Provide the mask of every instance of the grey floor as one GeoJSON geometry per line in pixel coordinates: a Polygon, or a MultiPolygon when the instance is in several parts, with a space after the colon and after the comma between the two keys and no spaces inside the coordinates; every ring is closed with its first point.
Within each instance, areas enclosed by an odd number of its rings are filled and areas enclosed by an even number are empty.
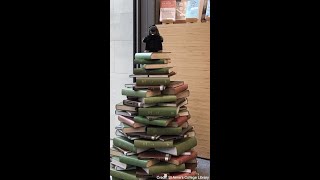
{"type": "Polygon", "coordinates": [[[199,174],[199,176],[205,176],[210,177],[210,160],[203,159],[199,158],[197,158],[198,162],[197,170],[199,174]]]}

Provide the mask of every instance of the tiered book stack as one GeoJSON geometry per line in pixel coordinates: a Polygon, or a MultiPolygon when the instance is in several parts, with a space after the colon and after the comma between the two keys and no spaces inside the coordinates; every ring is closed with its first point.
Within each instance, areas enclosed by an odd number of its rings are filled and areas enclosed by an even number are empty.
{"type": "Polygon", "coordinates": [[[170,77],[176,74],[171,69],[173,68],[169,65],[171,61],[169,57],[170,53],[162,52],[153,53],[136,53],[134,63],[139,64],[140,68],[135,68],[131,77],[136,78],[136,82],[132,84],[126,84],[124,89],[122,89],[122,95],[126,96],[126,99],[116,105],[116,113],[119,124],[116,128],[116,136],[113,140],[110,157],[110,173],[113,179],[137,180],[138,179],[172,179],[183,178],[189,176],[197,176],[197,152],[193,149],[197,144],[197,142],[193,128],[188,122],[191,117],[187,108],[189,92],[188,85],[182,81],[170,81],[170,77]]]}

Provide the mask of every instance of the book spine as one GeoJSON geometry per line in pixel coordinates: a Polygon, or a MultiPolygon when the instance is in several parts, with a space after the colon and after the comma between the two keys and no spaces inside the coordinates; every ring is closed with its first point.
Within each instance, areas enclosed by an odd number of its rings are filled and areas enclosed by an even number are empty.
{"type": "Polygon", "coordinates": [[[121,148],[135,153],[137,152],[135,147],[133,146],[135,145],[127,141],[120,137],[117,137],[113,139],[113,144],[116,146],[121,148]]]}
{"type": "Polygon", "coordinates": [[[177,165],[179,166],[172,164],[164,163],[162,164],[161,162],[161,165],[157,165],[157,164],[153,166],[149,167],[149,174],[168,173],[166,172],[176,172],[185,170],[185,164],[177,165]]]}
{"type": "Polygon", "coordinates": [[[160,126],[164,127],[168,125],[169,121],[170,120],[164,120],[166,119],[160,120],[153,120],[151,121],[146,118],[145,118],[141,116],[135,116],[133,120],[136,122],[143,124],[150,125],[160,126]]]}
{"type": "Polygon", "coordinates": [[[148,127],[147,130],[147,135],[177,135],[181,134],[182,130],[182,128],[180,127],[172,127],[162,128],[148,127]]]}
{"type": "Polygon", "coordinates": [[[170,81],[170,78],[137,78],[136,81],[136,85],[139,86],[153,86],[162,85],[166,86],[169,85],[170,81]]]}
{"type": "Polygon", "coordinates": [[[153,69],[147,70],[143,68],[134,68],[133,73],[133,74],[138,75],[164,75],[169,74],[169,68],[165,68],[153,69]]]}
{"type": "Polygon", "coordinates": [[[138,159],[138,157],[134,155],[130,156],[120,156],[119,158],[120,162],[130,165],[136,166],[139,167],[146,168],[147,166],[148,160],[142,160],[138,159]]]}
{"type": "Polygon", "coordinates": [[[134,97],[139,97],[141,98],[146,97],[147,92],[145,91],[135,91],[131,89],[122,89],[122,95],[124,95],[134,97]]]}
{"type": "Polygon", "coordinates": [[[155,60],[138,59],[135,59],[134,62],[136,64],[167,64],[168,61],[166,60],[161,59],[155,60]]]}
{"type": "Polygon", "coordinates": [[[112,168],[110,168],[110,175],[113,177],[121,179],[132,180],[138,180],[138,179],[135,175],[135,173],[127,173],[127,171],[118,171],[112,168]]]}
{"type": "Polygon", "coordinates": [[[158,107],[152,108],[154,107],[150,107],[148,108],[139,108],[138,111],[138,115],[141,116],[160,116],[171,117],[175,117],[177,114],[177,107],[158,107]]]}
{"type": "Polygon", "coordinates": [[[144,103],[149,104],[161,103],[174,102],[177,100],[177,97],[173,95],[165,95],[163,96],[158,96],[145,98],[143,99],[144,103]]]}
{"type": "Polygon", "coordinates": [[[135,140],[134,142],[134,146],[138,148],[160,148],[173,147],[173,141],[152,141],[144,140],[138,139],[140,140],[135,140]]]}
{"type": "Polygon", "coordinates": [[[160,153],[156,152],[147,152],[143,153],[140,153],[138,156],[139,159],[155,159],[161,161],[168,162],[170,160],[171,156],[170,154],[167,154],[159,152],[160,153]]]}
{"type": "Polygon", "coordinates": [[[179,143],[181,144],[176,145],[177,153],[178,156],[182,154],[182,153],[191,149],[197,145],[197,141],[195,137],[188,137],[188,139],[183,143],[179,143]]]}

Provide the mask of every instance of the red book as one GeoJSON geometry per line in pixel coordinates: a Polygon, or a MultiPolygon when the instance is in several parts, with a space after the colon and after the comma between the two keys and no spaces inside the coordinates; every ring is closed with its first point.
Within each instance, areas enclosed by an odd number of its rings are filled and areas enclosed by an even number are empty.
{"type": "Polygon", "coordinates": [[[175,95],[183,91],[188,89],[188,84],[184,84],[176,87],[171,87],[167,88],[161,92],[163,93],[161,94],[170,95],[175,95]]]}
{"type": "Polygon", "coordinates": [[[142,124],[136,122],[129,118],[119,115],[118,118],[119,121],[124,123],[134,128],[143,127],[146,125],[142,124]]]}
{"type": "Polygon", "coordinates": [[[199,174],[195,171],[190,172],[192,173],[184,172],[176,172],[170,173],[169,178],[167,179],[171,180],[184,179],[186,179],[183,177],[192,176],[196,176],[199,174]]]}
{"type": "Polygon", "coordinates": [[[180,127],[183,123],[187,122],[188,118],[189,119],[191,118],[188,116],[180,116],[176,118],[175,117],[174,121],[171,122],[167,125],[170,127],[180,127]]]}
{"type": "Polygon", "coordinates": [[[197,152],[195,151],[191,151],[191,155],[186,155],[176,156],[172,156],[171,158],[168,162],[172,164],[179,165],[184,163],[188,161],[196,158],[197,156],[197,152]]]}

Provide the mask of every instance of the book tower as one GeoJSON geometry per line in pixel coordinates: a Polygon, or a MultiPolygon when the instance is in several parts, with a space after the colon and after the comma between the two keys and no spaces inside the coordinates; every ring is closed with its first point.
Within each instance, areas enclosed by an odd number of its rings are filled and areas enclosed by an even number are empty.
{"type": "Polygon", "coordinates": [[[119,124],[116,128],[116,135],[110,148],[110,174],[113,179],[135,180],[142,179],[184,179],[190,176],[198,177],[197,168],[197,152],[193,149],[197,144],[197,142],[193,128],[188,122],[191,117],[187,108],[189,92],[188,88],[188,84],[183,81],[170,81],[170,77],[176,74],[169,65],[171,62],[169,52],[148,52],[146,53],[136,53],[134,63],[139,65],[140,67],[133,70],[132,78],[136,78],[136,82],[132,84],[126,84],[122,91],[122,95],[126,97],[124,100],[116,105],[116,113],[119,124]]]}

